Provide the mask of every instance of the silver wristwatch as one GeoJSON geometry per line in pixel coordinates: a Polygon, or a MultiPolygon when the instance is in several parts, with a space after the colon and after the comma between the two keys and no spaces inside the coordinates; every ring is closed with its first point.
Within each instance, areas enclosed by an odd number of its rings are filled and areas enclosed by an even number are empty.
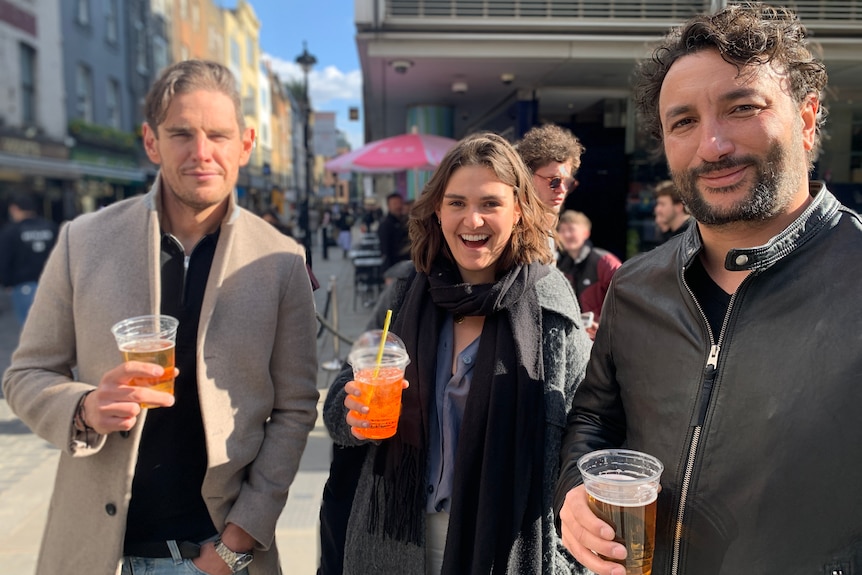
{"type": "Polygon", "coordinates": [[[249,565],[253,560],[253,554],[251,551],[246,553],[239,553],[235,552],[226,546],[222,541],[221,536],[214,542],[215,550],[222,560],[224,560],[233,573],[237,573],[249,565]]]}

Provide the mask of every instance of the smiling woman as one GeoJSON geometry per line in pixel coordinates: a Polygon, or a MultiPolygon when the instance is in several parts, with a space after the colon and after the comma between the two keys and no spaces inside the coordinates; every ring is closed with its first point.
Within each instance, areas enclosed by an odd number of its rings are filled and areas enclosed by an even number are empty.
{"type": "Polygon", "coordinates": [[[454,173],[448,183],[441,205],[436,212],[448,247],[464,280],[473,284],[491,283],[495,280],[496,263],[509,242],[515,227],[520,219],[520,207],[516,204],[512,188],[499,181],[491,169],[480,166],[465,166],[454,173]]]}
{"type": "MultiPolygon", "coordinates": [[[[369,446],[351,505],[344,552],[344,573],[395,572],[416,575],[496,572],[498,565],[517,565],[518,574],[575,573],[575,564],[557,552],[559,540],[545,487],[555,483],[559,467],[560,427],[546,422],[564,421],[576,387],[583,377],[590,343],[582,328],[575,296],[560,272],[548,265],[552,259],[545,232],[547,209],[536,194],[531,175],[513,147],[504,138],[491,133],[468,136],[448,152],[411,211],[409,227],[416,274],[395,283],[381,299],[378,310],[393,310],[392,332],[402,337],[411,360],[404,375],[409,384],[402,394],[402,412],[395,437],[369,446]],[[497,529],[472,530],[473,525],[496,525],[497,529]]],[[[349,367],[333,383],[324,406],[324,420],[335,442],[343,447],[365,444],[354,428],[363,426],[358,390],[349,367]]]]}
{"type": "Polygon", "coordinates": [[[539,200],[531,177],[519,155],[506,140],[495,134],[488,133],[466,137],[447,154],[410,211],[410,233],[413,259],[418,270],[428,273],[434,260],[441,256],[460,265],[468,262],[460,256],[472,258],[469,269],[489,268],[491,279],[515,265],[533,262],[551,263],[552,258],[543,229],[549,209],[539,200]],[[458,234],[489,236],[480,240],[481,245],[470,248],[458,234]],[[506,229],[501,228],[501,219],[507,221],[506,229]],[[442,225],[444,216],[448,225],[442,225]]]}

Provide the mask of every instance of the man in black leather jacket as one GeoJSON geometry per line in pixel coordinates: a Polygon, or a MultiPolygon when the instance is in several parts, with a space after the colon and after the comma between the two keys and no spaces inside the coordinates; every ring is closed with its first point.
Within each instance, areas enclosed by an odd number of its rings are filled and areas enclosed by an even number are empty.
{"type": "Polygon", "coordinates": [[[807,180],[818,149],[824,111],[819,100],[826,84],[826,70],[806,49],[805,30],[791,12],[759,5],[731,6],[714,15],[696,17],[674,32],[641,68],[635,98],[648,127],[661,143],[672,175],[697,224],[660,247],[630,260],[614,274],[587,373],[576,395],[562,451],[563,468],[555,497],[565,545],[583,565],[601,575],[624,575],[625,569],[596,555],[624,558],[626,547],[612,540],[613,531],[590,511],[576,461],[591,450],[621,446],[654,454],[665,464],[659,497],[653,575],[839,574],[862,573],[862,416],[862,306],[859,295],[862,284],[862,219],[839,203],[823,184],[807,180]]]}

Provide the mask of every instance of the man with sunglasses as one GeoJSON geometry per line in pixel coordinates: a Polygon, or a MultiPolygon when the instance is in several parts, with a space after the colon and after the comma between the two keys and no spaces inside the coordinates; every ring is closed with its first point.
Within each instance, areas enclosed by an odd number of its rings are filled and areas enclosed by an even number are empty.
{"type": "Polygon", "coordinates": [[[567,195],[573,191],[578,184],[574,176],[580,166],[580,159],[585,149],[578,139],[569,131],[553,124],[534,127],[528,131],[517,145],[517,149],[525,163],[533,175],[533,181],[542,202],[553,211],[553,218],[548,223],[550,242],[555,254],[558,250],[553,237],[553,231],[556,227],[558,217],[567,195]]]}

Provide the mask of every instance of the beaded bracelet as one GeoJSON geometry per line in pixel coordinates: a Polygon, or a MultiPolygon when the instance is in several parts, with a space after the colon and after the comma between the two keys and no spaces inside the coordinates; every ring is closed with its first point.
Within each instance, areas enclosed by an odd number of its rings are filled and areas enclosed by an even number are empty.
{"type": "Polygon", "coordinates": [[[89,431],[95,431],[88,423],[86,419],[84,404],[88,395],[95,390],[89,390],[82,395],[78,402],[74,413],[73,422],[76,429],[85,433],[87,442],[89,442],[89,431]]]}

